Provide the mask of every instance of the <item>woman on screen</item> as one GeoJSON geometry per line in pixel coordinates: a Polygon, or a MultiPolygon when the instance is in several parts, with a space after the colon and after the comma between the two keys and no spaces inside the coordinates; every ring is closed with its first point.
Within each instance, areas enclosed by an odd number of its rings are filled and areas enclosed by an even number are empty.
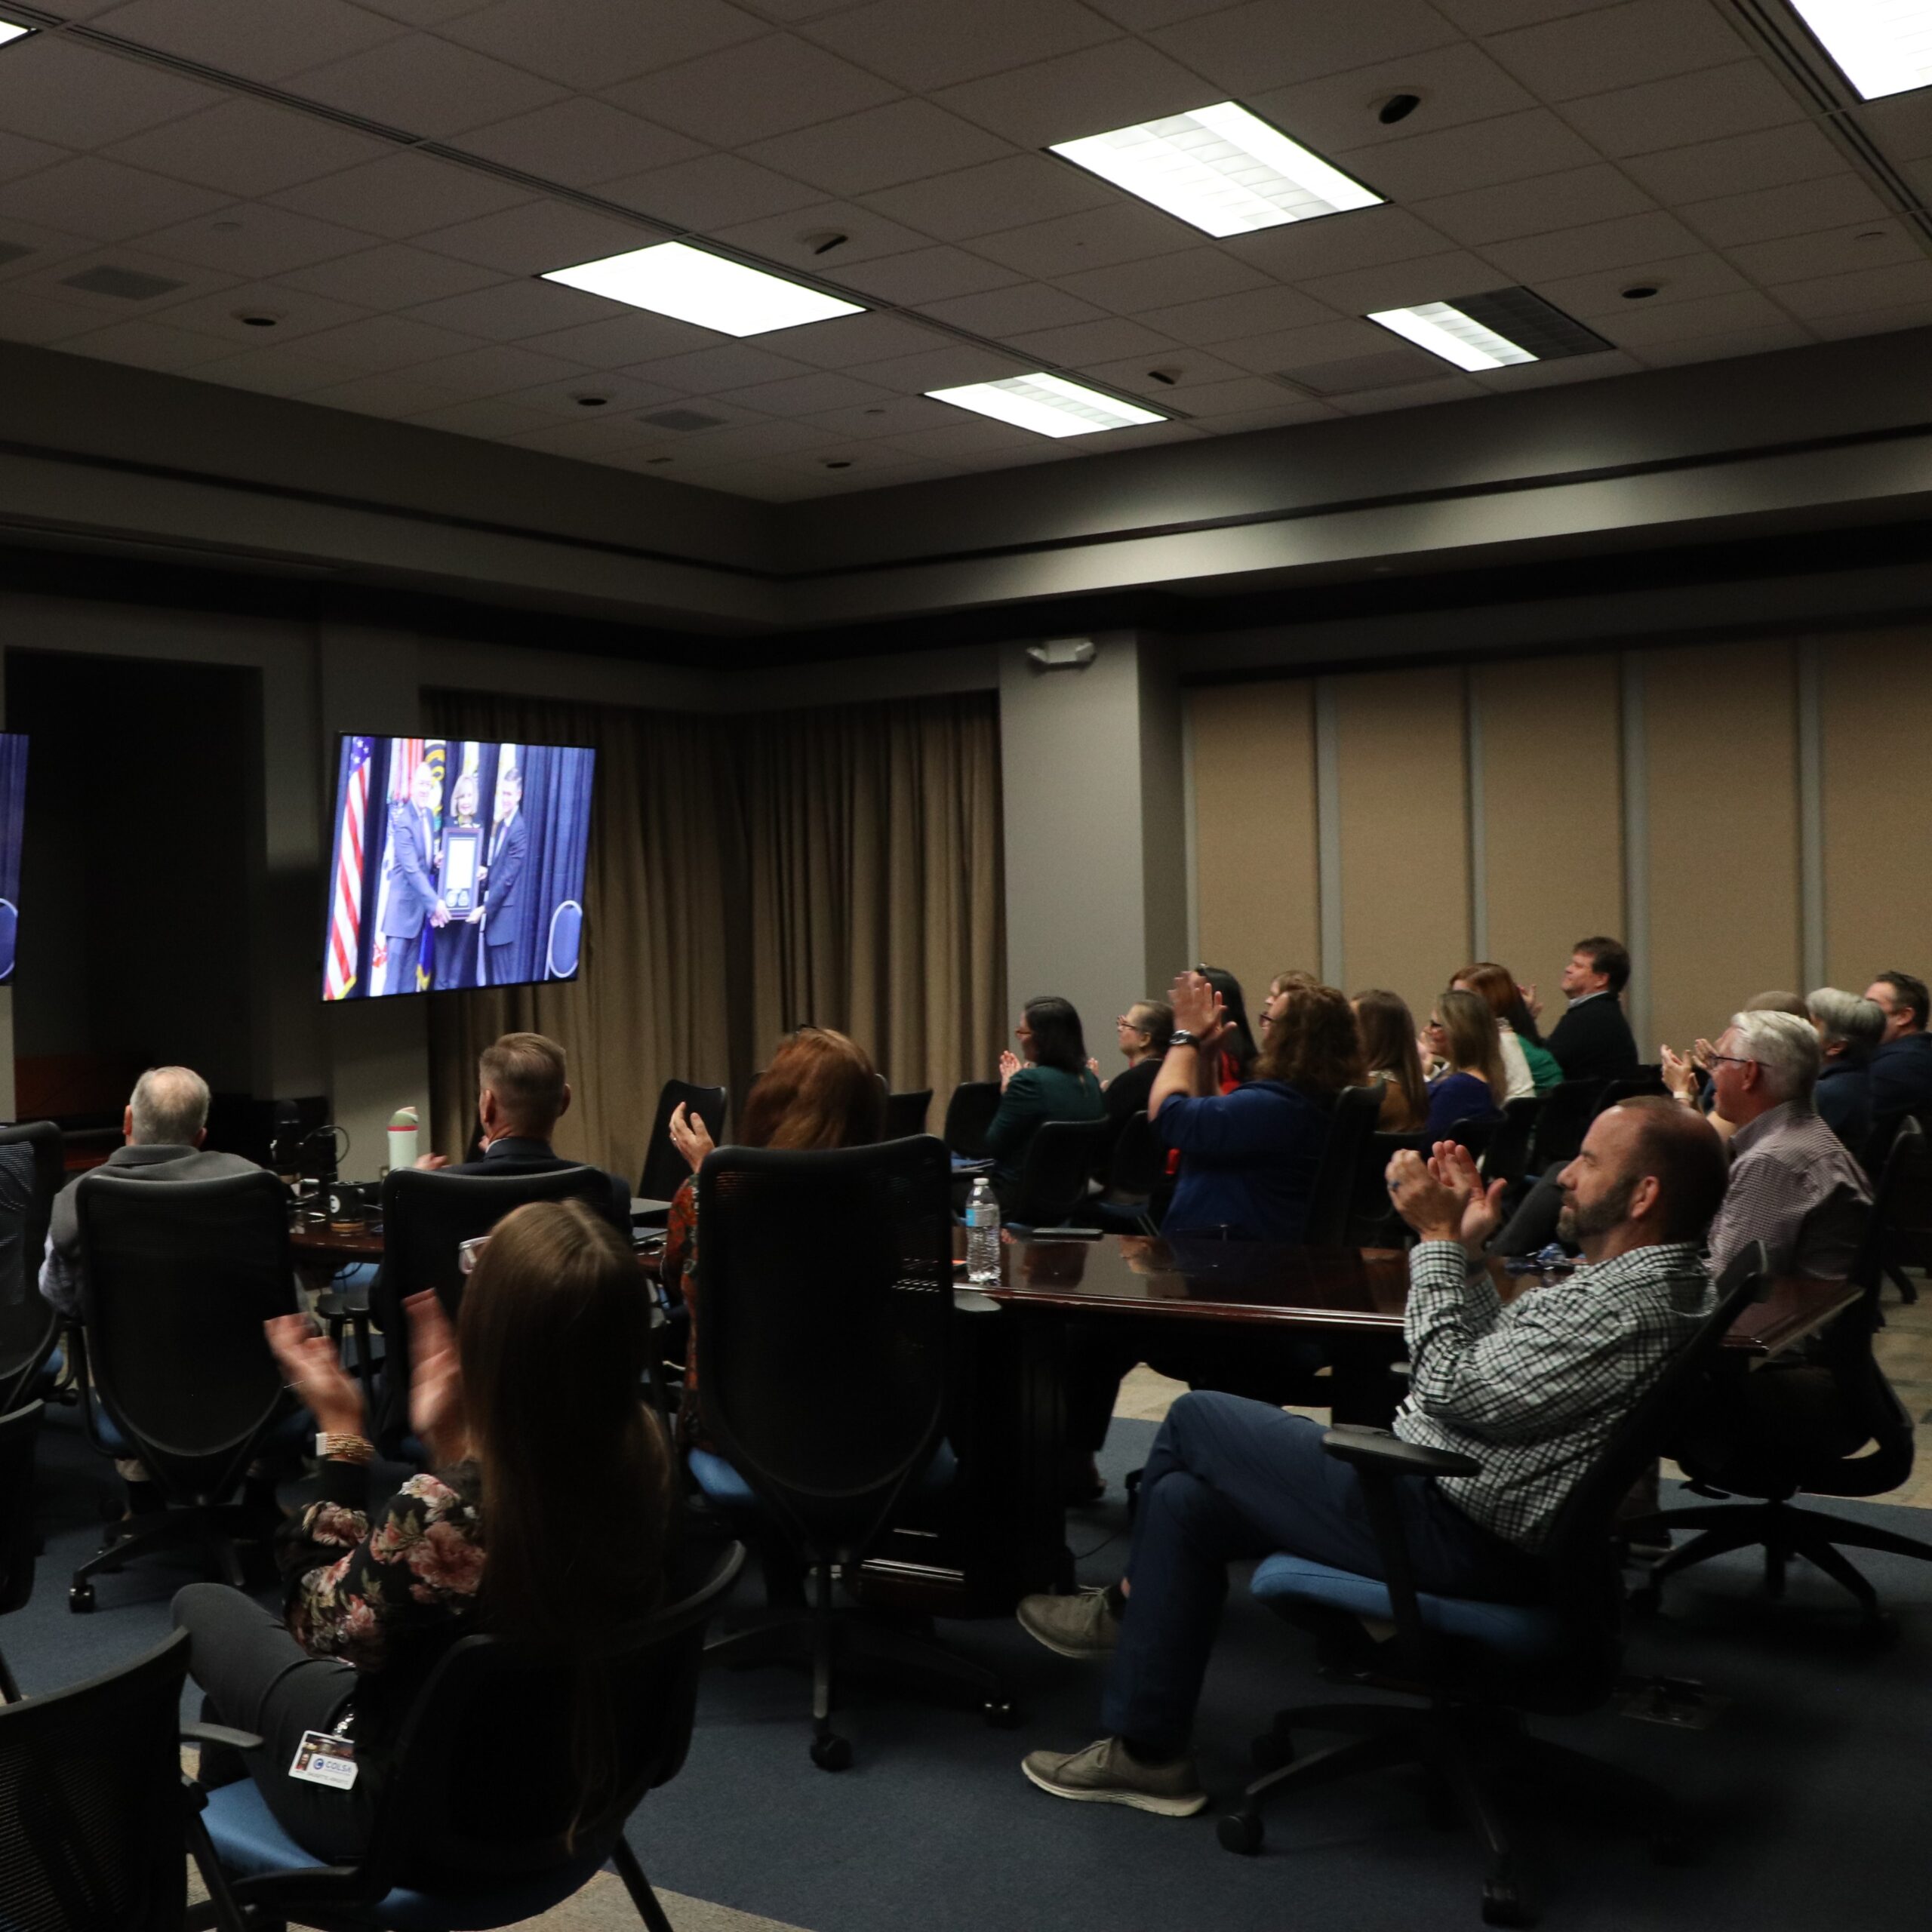
{"type": "MultiPolygon", "coordinates": [[[[454,909],[448,923],[435,931],[433,944],[433,988],[438,991],[478,986],[478,956],[481,941],[479,922],[454,909]]],[[[478,780],[474,768],[465,771],[456,779],[450,794],[450,814],[440,835],[438,853],[439,876],[448,874],[451,832],[478,832],[478,780]]]]}

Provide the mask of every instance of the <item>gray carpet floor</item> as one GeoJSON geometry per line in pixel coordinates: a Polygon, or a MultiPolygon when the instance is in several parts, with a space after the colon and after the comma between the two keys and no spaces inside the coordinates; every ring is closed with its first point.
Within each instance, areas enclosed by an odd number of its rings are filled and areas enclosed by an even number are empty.
{"type": "MultiPolygon", "coordinates": [[[[1004,1670],[1026,1720],[1018,1732],[990,1730],[974,1715],[851,1688],[839,1720],[857,1752],[852,1770],[832,1776],[809,1764],[804,1681],[784,1670],[715,1673],[706,1679],[692,1752],[681,1777],[640,1807],[630,1835],[645,1868],[669,1894],[679,1932],[753,1932],[737,1914],[816,1932],[981,1932],[988,1927],[1272,1932],[1301,1924],[1333,1932],[1393,1932],[1476,1921],[1481,1863],[1461,1832],[1430,1829],[1415,1786],[1398,1775],[1355,1780],[1274,1812],[1262,1855],[1244,1860],[1219,1847],[1211,1812],[1186,1822],[1054,1801],[1023,1780],[1017,1759],[1035,1745],[1072,1748],[1097,1735],[1098,1678],[999,1622],[949,1626],[950,1639],[1004,1670]]],[[[1742,1556],[1711,1564],[1672,1584],[1664,1614],[1635,1629],[1630,1669],[1700,1680],[1721,1706],[1708,1729],[1678,1730],[1607,1712],[1540,1727],[1552,1735],[1658,1777],[1678,1793],[1703,1853],[1688,1869],[1654,1867],[1640,1845],[1591,1822],[1543,1816],[1529,1793],[1519,1814],[1552,1924],[1582,1932],[1801,1932],[1840,1922],[1874,1932],[1923,1926],[1932,1889],[1932,1840],[1924,1825],[1932,1724],[1932,1565],[1875,1556],[1866,1565],[1897,1617],[1896,1641],[1875,1647],[1832,1585],[1801,1567],[1783,1602],[1766,1602],[1752,1562],[1742,1556]]],[[[164,1633],[169,1596],[188,1573],[156,1560],[102,1580],[93,1616],[69,1614],[66,1571],[98,1541],[97,1505],[112,1481],[62,1411],[42,1437],[42,1516],[49,1540],[33,1601],[0,1625],[0,1641],[29,1693],[76,1681],[137,1653],[164,1633]]],[[[1200,1716],[1201,1768],[1211,1791],[1232,1792],[1247,1777],[1247,1745],[1275,1706],[1322,1697],[1306,1640],[1260,1610],[1237,1575],[1200,1716]]],[[[1070,1538],[1089,1581],[1115,1575],[1126,1546],[1120,1477],[1144,1458],[1152,1425],[1117,1420],[1105,1459],[1108,1499],[1070,1517],[1070,1538]]],[[[608,1881],[552,1923],[560,1931],[628,1922],[608,1881]]],[[[1915,1534],[1932,1526],[1921,1510],[1831,1503],[1915,1534]]]]}

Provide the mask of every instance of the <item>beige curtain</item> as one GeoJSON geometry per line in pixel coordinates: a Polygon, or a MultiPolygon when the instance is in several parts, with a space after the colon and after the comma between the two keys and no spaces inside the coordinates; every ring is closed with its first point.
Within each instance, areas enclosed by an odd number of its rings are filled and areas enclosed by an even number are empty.
{"type": "Polygon", "coordinates": [[[895,1090],[932,1088],[934,1130],[954,1084],[990,1073],[1004,1035],[1004,947],[997,706],[990,693],[718,718],[442,691],[427,694],[429,728],[450,737],[591,746],[597,750],[583,967],[576,981],[431,998],[434,1144],[460,1155],[473,1123],[476,1054],[503,1030],[528,1027],[557,1038],[571,1056],[574,1102],[557,1138],[560,1149],[635,1176],[641,1170],[657,1090],[666,1077],[724,1083],[740,1096],[783,1032],[807,1021],[841,1028],[864,1044],[895,1090]]]}

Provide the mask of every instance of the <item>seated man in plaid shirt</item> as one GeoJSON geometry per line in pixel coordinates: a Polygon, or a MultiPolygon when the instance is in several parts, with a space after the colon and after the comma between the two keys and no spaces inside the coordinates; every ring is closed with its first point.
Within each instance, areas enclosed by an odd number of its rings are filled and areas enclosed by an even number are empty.
{"type": "MultiPolygon", "coordinates": [[[[1440,1142],[1431,1161],[1398,1152],[1388,1170],[1392,1201],[1418,1235],[1404,1322],[1411,1380],[1394,1429],[1406,1441],[1469,1455],[1482,1464],[1478,1475],[1399,1485],[1417,1588],[1432,1593],[1506,1601],[1533,1596],[1539,1583],[1537,1548],[1570,1489],[1712,1302],[1700,1247],[1726,1189],[1726,1159],[1718,1134],[1700,1118],[1660,1097],[1630,1100],[1599,1115],[1563,1177],[1563,1236],[1580,1247],[1584,1262],[1567,1280],[1527,1289],[1506,1307],[1475,1259],[1498,1225],[1501,1183],[1485,1191],[1464,1150],[1440,1142]]],[[[1284,1550],[1361,1574],[1381,1574],[1355,1469],[1321,1451],[1322,1424],[1235,1395],[1197,1392],[1175,1402],[1147,1460],[1127,1580],[1103,1593],[1026,1598],[1017,1613],[1029,1633],[1062,1655],[1112,1657],[1103,1713],[1111,1734],[1073,1754],[1034,1752],[1023,1763],[1027,1777],[1054,1795],[1186,1817],[1205,1805],[1187,1743],[1232,1561],[1284,1550]]]]}

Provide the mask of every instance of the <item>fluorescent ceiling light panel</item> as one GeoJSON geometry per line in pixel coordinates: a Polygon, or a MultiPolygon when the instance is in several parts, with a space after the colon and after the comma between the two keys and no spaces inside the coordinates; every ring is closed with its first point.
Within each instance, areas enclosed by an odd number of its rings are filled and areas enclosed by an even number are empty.
{"type": "Polygon", "coordinates": [[[739,338],[863,312],[860,306],[680,242],[666,242],[547,273],[543,278],[739,338]]]}
{"type": "Polygon", "coordinates": [[[1535,361],[1540,358],[1446,302],[1371,313],[1367,318],[1464,371],[1477,371],[1535,361]]]}
{"type": "Polygon", "coordinates": [[[1377,195],[1234,102],[1224,103],[1052,146],[1051,150],[1208,233],[1221,238],[1381,203],[1377,195]]]}
{"type": "Polygon", "coordinates": [[[1932,85],[1932,0],[1791,0],[1795,11],[1862,97],[1869,100],[1932,85]]]}
{"type": "Polygon", "coordinates": [[[1160,414],[1120,401],[1057,376],[1041,372],[992,382],[977,383],[924,392],[930,397],[1049,437],[1064,438],[1168,420],[1160,414]]]}
{"type": "Polygon", "coordinates": [[[17,23],[11,20],[0,19],[0,45],[30,35],[37,30],[34,28],[17,23]]]}

